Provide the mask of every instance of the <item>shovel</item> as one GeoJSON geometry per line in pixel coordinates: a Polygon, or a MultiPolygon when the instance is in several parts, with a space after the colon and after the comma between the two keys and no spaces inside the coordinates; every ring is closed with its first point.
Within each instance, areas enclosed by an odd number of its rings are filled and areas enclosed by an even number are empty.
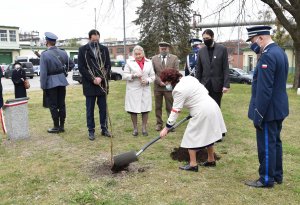
{"type": "MultiPolygon", "coordinates": [[[[117,171],[121,170],[126,167],[131,163],[137,161],[138,161],[138,156],[144,151],[151,145],[160,139],[160,136],[156,137],[156,138],[149,142],[140,149],[137,153],[134,151],[127,152],[113,157],[113,163],[114,163],[111,169],[113,171],[117,171]]],[[[171,127],[169,130],[170,131],[174,129],[180,125],[184,122],[190,119],[192,117],[189,115],[171,127]]]]}

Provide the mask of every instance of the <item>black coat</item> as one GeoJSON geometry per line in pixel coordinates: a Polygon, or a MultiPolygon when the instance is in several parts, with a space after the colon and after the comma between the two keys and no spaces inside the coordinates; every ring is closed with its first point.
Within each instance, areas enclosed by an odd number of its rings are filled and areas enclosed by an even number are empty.
{"type": "Polygon", "coordinates": [[[18,98],[27,97],[27,95],[26,90],[24,85],[24,81],[26,78],[26,74],[25,70],[21,68],[21,69],[18,70],[14,69],[12,73],[12,80],[14,84],[15,90],[15,98],[18,98]]]}
{"type": "Polygon", "coordinates": [[[79,48],[78,61],[78,66],[79,70],[82,75],[83,94],[86,96],[94,96],[105,95],[106,90],[108,95],[108,77],[110,73],[111,67],[111,63],[108,48],[100,44],[98,44],[98,45],[100,49],[101,57],[100,59],[100,55],[95,56],[89,44],[89,43],[79,48]],[[98,85],[94,85],[93,81],[95,77],[101,77],[102,81],[101,82],[101,87],[98,85]],[[103,70],[101,73],[100,68],[100,64],[102,58],[103,66],[103,70]]]}
{"type": "Polygon", "coordinates": [[[201,85],[202,83],[205,87],[210,80],[214,92],[222,92],[223,87],[230,88],[229,77],[229,70],[228,57],[227,48],[220,44],[215,43],[214,48],[212,59],[212,62],[210,62],[208,50],[209,49],[205,46],[199,50],[198,54],[196,72],[196,78],[200,81],[201,85]]]}

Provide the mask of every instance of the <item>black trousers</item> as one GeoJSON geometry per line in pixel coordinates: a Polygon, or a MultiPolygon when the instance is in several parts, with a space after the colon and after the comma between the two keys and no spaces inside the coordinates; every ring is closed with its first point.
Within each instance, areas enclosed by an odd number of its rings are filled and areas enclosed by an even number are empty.
{"type": "Polygon", "coordinates": [[[46,89],[46,95],[49,105],[49,107],[51,114],[53,120],[57,119],[64,120],[66,117],[65,97],[66,95],[66,87],[64,86],[60,86],[49,89],[46,89]]]}
{"type": "Polygon", "coordinates": [[[214,91],[210,81],[205,85],[205,86],[209,93],[209,96],[212,97],[219,106],[220,108],[221,106],[221,101],[223,93],[222,91],[220,92],[216,92],[214,91]]]}
{"type": "Polygon", "coordinates": [[[102,96],[86,96],[86,112],[87,124],[88,130],[94,132],[95,130],[94,110],[96,101],[97,98],[97,103],[99,111],[100,121],[100,125],[103,132],[107,131],[107,104],[105,95],[100,95],[102,96]]]}

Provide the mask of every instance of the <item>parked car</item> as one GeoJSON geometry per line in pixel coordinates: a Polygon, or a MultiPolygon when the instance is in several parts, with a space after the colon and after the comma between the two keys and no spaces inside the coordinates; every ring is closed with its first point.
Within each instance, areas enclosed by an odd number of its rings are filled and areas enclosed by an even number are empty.
{"type": "Polygon", "coordinates": [[[249,74],[241,69],[237,68],[229,68],[229,78],[230,82],[235,83],[252,84],[253,76],[249,74]]]}
{"type": "Polygon", "coordinates": [[[40,67],[38,64],[37,66],[33,66],[34,73],[38,76],[40,76],[40,67]]]}
{"type": "MultiPolygon", "coordinates": [[[[81,85],[82,81],[82,76],[77,66],[76,65],[73,69],[73,73],[72,78],[74,81],[78,81],[81,85]]],[[[122,75],[121,74],[117,72],[111,71],[109,80],[120,80],[122,79],[122,75]]]]}
{"type": "MultiPolygon", "coordinates": [[[[33,64],[30,62],[21,62],[22,66],[22,67],[25,71],[26,73],[26,77],[29,77],[31,80],[34,76],[33,64]]],[[[13,66],[15,64],[10,64],[5,71],[5,73],[4,77],[7,78],[11,78],[13,69],[14,69],[13,66]]]]}

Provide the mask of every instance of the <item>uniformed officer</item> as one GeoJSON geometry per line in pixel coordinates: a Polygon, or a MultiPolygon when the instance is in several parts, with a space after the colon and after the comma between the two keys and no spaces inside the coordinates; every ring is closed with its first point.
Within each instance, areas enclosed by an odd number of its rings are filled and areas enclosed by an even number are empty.
{"type": "Polygon", "coordinates": [[[195,76],[195,71],[197,60],[198,51],[200,50],[200,45],[202,42],[202,40],[195,38],[191,39],[190,39],[189,43],[190,43],[192,48],[192,52],[188,55],[187,56],[185,67],[185,76],[192,75],[190,76],[195,76]]]}
{"type": "Polygon", "coordinates": [[[274,183],[281,184],[283,180],[282,157],[282,145],[280,135],[283,120],[289,115],[288,98],[286,90],[286,84],[288,72],[288,60],[284,51],[275,43],[273,41],[270,35],[271,26],[254,26],[256,27],[247,28],[249,37],[247,41],[251,41],[251,49],[257,54],[261,54],[254,72],[252,88],[252,94],[249,107],[248,116],[253,122],[256,129],[258,156],[260,165],[259,168],[259,179],[252,181],[247,181],[245,184],[249,186],[258,188],[263,187],[273,187],[274,183]]]}
{"type": "Polygon", "coordinates": [[[66,91],[66,87],[68,84],[66,77],[67,72],[71,70],[75,66],[74,62],[70,59],[65,51],[58,48],[55,45],[58,38],[56,35],[50,32],[46,32],[45,35],[47,50],[42,52],[40,60],[40,79],[41,89],[45,90],[49,105],[50,110],[54,125],[54,127],[47,130],[49,133],[53,133],[64,132],[64,126],[66,115],[65,99],[66,91]]]}

